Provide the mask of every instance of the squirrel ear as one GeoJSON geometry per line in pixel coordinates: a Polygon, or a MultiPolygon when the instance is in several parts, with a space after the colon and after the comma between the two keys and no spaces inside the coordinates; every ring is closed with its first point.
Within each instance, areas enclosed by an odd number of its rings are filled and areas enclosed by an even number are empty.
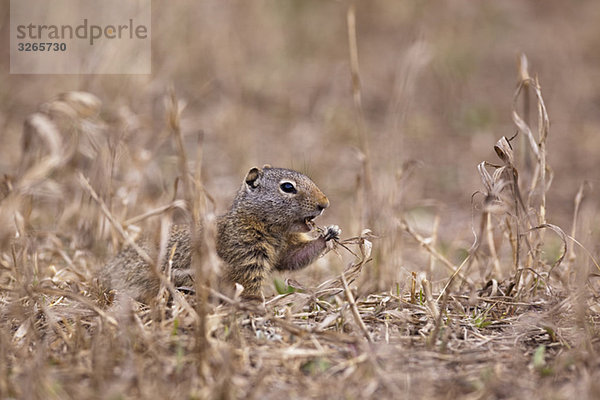
{"type": "Polygon", "coordinates": [[[273,167],[269,164],[264,164],[263,167],[263,169],[270,169],[273,167]]]}
{"type": "Polygon", "coordinates": [[[263,171],[258,168],[255,167],[250,169],[246,176],[245,181],[245,182],[250,188],[254,188],[258,187],[259,182],[259,178],[262,176],[262,172],[263,171]]]}

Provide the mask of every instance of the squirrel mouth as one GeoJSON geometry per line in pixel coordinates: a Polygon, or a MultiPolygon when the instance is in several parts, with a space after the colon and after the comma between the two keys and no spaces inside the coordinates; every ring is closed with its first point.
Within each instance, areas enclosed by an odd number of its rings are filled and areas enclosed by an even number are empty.
{"type": "Polygon", "coordinates": [[[313,230],[316,225],[313,220],[317,217],[315,216],[309,216],[304,219],[304,224],[306,227],[307,231],[313,230]]]}
{"type": "Polygon", "coordinates": [[[304,231],[308,232],[312,230],[316,227],[316,225],[313,220],[322,214],[322,210],[319,210],[319,211],[305,217],[302,222],[301,225],[303,225],[304,231]]]}
{"type": "Polygon", "coordinates": [[[292,230],[290,231],[301,232],[309,232],[313,230],[316,226],[316,225],[313,221],[317,216],[318,215],[313,215],[304,218],[295,222],[290,229],[292,230]]]}

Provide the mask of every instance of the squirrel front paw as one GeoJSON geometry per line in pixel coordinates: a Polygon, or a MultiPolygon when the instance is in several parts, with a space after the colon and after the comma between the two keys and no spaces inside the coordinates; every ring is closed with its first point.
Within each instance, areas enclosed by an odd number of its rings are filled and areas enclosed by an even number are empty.
{"type": "Polygon", "coordinates": [[[340,236],[342,231],[341,230],[338,225],[332,225],[328,226],[323,234],[325,241],[328,241],[334,239],[339,239],[339,235],[340,236]]]}

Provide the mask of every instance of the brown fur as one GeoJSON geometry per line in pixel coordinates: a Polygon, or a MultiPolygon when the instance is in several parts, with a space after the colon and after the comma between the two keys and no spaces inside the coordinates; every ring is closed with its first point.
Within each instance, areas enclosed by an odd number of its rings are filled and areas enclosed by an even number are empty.
{"type": "MultiPolygon", "coordinates": [[[[225,262],[225,269],[222,274],[223,280],[231,286],[235,282],[244,286],[243,296],[249,298],[259,297],[263,283],[273,269],[282,270],[298,270],[312,263],[325,250],[327,241],[337,237],[341,231],[335,226],[329,227],[326,233],[314,239],[304,233],[310,229],[305,222],[314,218],[330,205],[328,199],[307,176],[292,170],[264,166],[263,169],[253,168],[249,171],[228,212],[217,219],[217,253],[225,262]],[[283,191],[283,184],[290,192],[283,191]]],[[[113,288],[146,303],[158,292],[159,282],[147,265],[132,248],[126,248],[105,266],[101,274],[101,281],[106,288],[113,288]]],[[[161,266],[163,272],[167,270],[167,261],[174,245],[171,279],[176,287],[191,286],[191,255],[189,226],[174,226],[170,232],[165,260],[161,266]]],[[[156,257],[156,246],[152,246],[147,242],[142,242],[140,246],[156,257]]]]}

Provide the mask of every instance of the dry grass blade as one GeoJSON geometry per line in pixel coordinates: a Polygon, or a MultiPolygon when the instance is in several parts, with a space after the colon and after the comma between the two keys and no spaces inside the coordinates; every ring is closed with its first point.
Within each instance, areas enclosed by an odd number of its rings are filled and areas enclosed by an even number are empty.
{"type": "Polygon", "coordinates": [[[549,119],[544,101],[541,92],[538,80],[529,78],[521,81],[515,93],[513,101],[513,119],[519,130],[528,138],[531,150],[536,157],[537,162],[529,193],[533,194],[538,184],[540,185],[541,197],[541,201],[539,211],[539,224],[546,224],[546,193],[553,177],[547,179],[546,175],[549,170],[546,159],[546,141],[549,131],[549,119]],[[538,110],[538,140],[534,138],[532,131],[528,124],[520,117],[517,111],[517,101],[524,87],[531,88],[536,95],[538,110]]]}
{"type": "Polygon", "coordinates": [[[436,320],[438,319],[440,314],[439,309],[437,303],[433,298],[432,291],[432,286],[430,281],[424,278],[421,282],[425,296],[426,303],[428,308],[431,313],[433,318],[436,320]]]}
{"type": "Polygon", "coordinates": [[[563,244],[563,249],[562,253],[557,260],[553,263],[548,272],[549,277],[553,270],[561,264],[567,254],[568,250],[567,241],[567,236],[563,230],[559,227],[555,225],[551,224],[543,224],[533,228],[530,230],[535,230],[547,228],[550,229],[559,235],[563,244]]]}
{"type": "MultiPolygon", "coordinates": [[[[456,267],[445,257],[441,254],[422,236],[412,229],[406,221],[402,220],[401,223],[402,228],[408,233],[424,248],[432,255],[437,259],[442,262],[443,265],[453,273],[453,275],[458,276],[462,281],[467,283],[472,286],[473,282],[467,277],[463,276],[460,272],[461,267],[456,267]]],[[[461,265],[462,267],[467,259],[465,259],[461,265]]]]}
{"type": "Polygon", "coordinates": [[[37,112],[26,121],[24,131],[24,146],[26,150],[29,143],[36,143],[40,138],[45,145],[44,148],[49,154],[34,162],[28,159],[27,152],[25,151],[21,164],[21,168],[26,168],[15,189],[24,193],[31,192],[31,190],[45,179],[60,165],[63,160],[62,137],[56,125],[45,115],[37,112]],[[28,165],[33,163],[30,167],[28,165]]]}
{"type": "MultiPolygon", "coordinates": [[[[581,202],[583,201],[585,188],[589,186],[589,183],[583,182],[580,186],[576,195],[574,199],[574,207],[572,223],[571,232],[570,237],[576,237],[577,227],[577,223],[581,202]]],[[[576,258],[574,247],[570,247],[568,258],[568,260],[571,265],[575,262],[576,258]]]]}
{"type": "Polygon", "coordinates": [[[166,286],[174,299],[196,319],[199,318],[197,314],[178,290],[176,290],[170,280],[160,272],[156,263],[142,248],[135,243],[125,231],[115,217],[111,214],[103,200],[99,198],[97,194],[83,174],[79,173],[79,179],[81,184],[100,207],[102,212],[112,225],[126,242],[128,246],[134,249],[141,258],[148,264],[159,279],[162,285],[166,286]]]}
{"type": "Polygon", "coordinates": [[[184,201],[180,200],[175,200],[169,204],[159,207],[149,211],[137,216],[130,218],[123,222],[124,226],[134,225],[148,218],[162,214],[165,212],[170,211],[177,209],[186,210],[186,205],[184,201]]]}
{"type": "MultiPolygon", "coordinates": [[[[452,284],[458,275],[458,277],[461,277],[460,272],[467,263],[471,262],[473,259],[473,255],[472,257],[473,252],[469,252],[469,254],[456,269],[450,277],[446,283],[438,296],[437,301],[438,303],[442,297],[443,296],[447,293],[449,288],[452,284]]],[[[476,247],[473,247],[473,250],[476,250],[476,247]]]]}
{"type": "Polygon", "coordinates": [[[314,292],[316,297],[320,297],[327,294],[331,295],[342,291],[343,279],[351,283],[358,277],[366,263],[370,261],[372,246],[372,244],[369,239],[371,236],[369,230],[364,230],[362,235],[356,238],[350,240],[359,244],[360,252],[360,256],[358,260],[348,266],[339,277],[325,281],[318,286],[314,292]]]}
{"type": "Polygon", "coordinates": [[[580,247],[588,256],[598,271],[600,271],[600,261],[595,257],[593,253],[589,250],[575,238],[567,235],[567,238],[580,247]]]}
{"type": "Polygon", "coordinates": [[[531,151],[533,152],[537,160],[540,160],[541,156],[539,148],[537,143],[531,130],[529,126],[521,117],[516,110],[516,102],[521,91],[525,86],[527,82],[528,85],[530,81],[523,81],[518,87],[517,92],[515,93],[513,105],[514,108],[512,114],[513,121],[524,135],[528,139],[531,151]]]}
{"type": "Polygon", "coordinates": [[[83,296],[70,292],[47,288],[40,288],[40,293],[52,296],[62,297],[66,297],[76,301],[89,309],[93,311],[109,324],[116,328],[118,322],[110,315],[93,303],[87,298],[83,296]]]}
{"type": "Polygon", "coordinates": [[[349,53],[353,96],[357,119],[359,141],[360,141],[361,160],[363,169],[362,173],[363,181],[362,216],[361,226],[372,226],[371,213],[367,205],[371,204],[372,198],[373,183],[371,161],[371,154],[368,136],[368,132],[362,104],[358,49],[356,34],[356,8],[353,2],[349,4],[347,11],[347,22],[349,53]]]}
{"type": "Polygon", "coordinates": [[[156,263],[149,257],[147,253],[136,244],[130,237],[117,220],[111,213],[105,203],[98,195],[89,182],[81,172],[78,175],[81,185],[89,194],[99,206],[102,212],[109,221],[113,227],[118,232],[128,245],[132,247],[145,262],[152,266],[156,263]]]}
{"type": "Polygon", "coordinates": [[[356,322],[359,326],[364,335],[368,342],[373,342],[371,335],[361,317],[359,312],[353,295],[351,291],[348,286],[346,279],[342,272],[341,278],[345,293],[347,299],[350,305],[351,310],[356,322]]]}

